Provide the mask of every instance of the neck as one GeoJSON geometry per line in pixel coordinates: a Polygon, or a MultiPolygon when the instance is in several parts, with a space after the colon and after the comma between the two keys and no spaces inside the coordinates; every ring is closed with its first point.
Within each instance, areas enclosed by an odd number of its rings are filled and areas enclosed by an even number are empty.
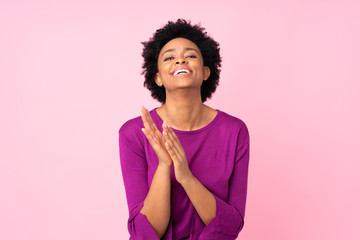
{"type": "Polygon", "coordinates": [[[202,103],[201,98],[201,93],[195,95],[193,94],[180,95],[168,94],[167,95],[166,101],[164,105],[162,105],[163,110],[165,119],[172,128],[179,130],[185,131],[189,131],[199,129],[202,125],[203,120],[204,122],[204,113],[206,106],[202,103]]]}

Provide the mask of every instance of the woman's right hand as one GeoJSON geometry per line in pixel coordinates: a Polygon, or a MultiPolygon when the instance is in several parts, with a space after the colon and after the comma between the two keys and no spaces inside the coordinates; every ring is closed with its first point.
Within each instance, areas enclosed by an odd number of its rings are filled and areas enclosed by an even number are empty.
{"type": "Polygon", "coordinates": [[[163,135],[158,129],[156,125],[154,123],[150,115],[150,114],[146,108],[142,106],[141,111],[141,117],[145,128],[141,128],[150,143],[154,151],[158,157],[159,159],[159,165],[161,165],[167,167],[172,165],[172,160],[166,148],[165,143],[165,139],[163,135]]]}

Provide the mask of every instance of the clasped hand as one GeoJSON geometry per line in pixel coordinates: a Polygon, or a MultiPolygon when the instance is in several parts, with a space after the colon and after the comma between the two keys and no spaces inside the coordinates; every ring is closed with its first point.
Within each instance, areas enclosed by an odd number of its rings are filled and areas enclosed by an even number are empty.
{"type": "Polygon", "coordinates": [[[145,128],[142,128],[142,130],[149,141],[154,151],[159,159],[159,165],[165,166],[169,166],[174,165],[175,178],[180,184],[192,177],[192,174],[189,168],[185,152],[178,138],[174,132],[164,119],[164,121],[162,126],[163,130],[162,134],[156,126],[153,121],[148,111],[145,107],[142,107],[141,117],[145,128]]]}

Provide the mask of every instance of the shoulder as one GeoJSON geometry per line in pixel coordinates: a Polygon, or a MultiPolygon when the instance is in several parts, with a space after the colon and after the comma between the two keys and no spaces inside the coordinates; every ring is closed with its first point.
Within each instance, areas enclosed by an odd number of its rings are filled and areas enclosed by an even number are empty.
{"type": "Polygon", "coordinates": [[[239,138],[243,141],[248,141],[249,139],[249,130],[246,123],[239,117],[233,115],[228,113],[221,110],[220,109],[221,118],[220,118],[222,123],[224,126],[225,127],[233,132],[237,133],[239,138]]]}
{"type": "Polygon", "coordinates": [[[118,131],[120,140],[123,140],[127,142],[132,145],[135,144],[141,144],[142,142],[143,137],[143,133],[140,129],[144,127],[142,120],[140,116],[137,117],[133,118],[132,118],[128,120],[124,123],[123,124],[118,131]]]}
{"type": "Polygon", "coordinates": [[[142,124],[141,118],[139,115],[138,117],[132,118],[128,120],[120,127],[119,132],[119,133],[127,135],[127,134],[131,134],[134,130],[141,129],[143,126],[143,122],[142,124]]]}

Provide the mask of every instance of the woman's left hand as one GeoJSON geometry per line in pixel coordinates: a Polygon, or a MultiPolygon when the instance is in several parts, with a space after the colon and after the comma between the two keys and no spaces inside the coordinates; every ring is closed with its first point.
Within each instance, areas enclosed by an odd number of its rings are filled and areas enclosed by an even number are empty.
{"type": "Polygon", "coordinates": [[[165,138],[165,145],[167,150],[173,161],[176,180],[181,184],[186,181],[192,178],[193,176],[189,168],[185,152],[178,138],[174,132],[164,120],[164,125],[163,123],[164,129],[163,134],[165,138]]]}

